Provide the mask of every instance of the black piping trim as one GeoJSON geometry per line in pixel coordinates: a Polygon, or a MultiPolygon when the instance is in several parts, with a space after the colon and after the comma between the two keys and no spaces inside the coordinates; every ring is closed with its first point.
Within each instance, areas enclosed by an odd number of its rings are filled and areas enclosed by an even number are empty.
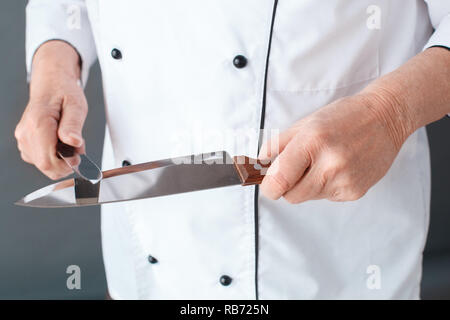
{"type": "Polygon", "coordinates": [[[448,47],[444,45],[432,45],[434,46],[430,46],[428,49],[432,48],[437,47],[449,50],[450,52],[450,47],[448,47]]]}
{"type": "MultiPolygon", "coordinates": [[[[271,48],[275,17],[277,8],[278,0],[274,0],[270,31],[266,59],[264,80],[263,91],[262,104],[260,122],[260,130],[258,144],[258,154],[262,143],[262,130],[264,129],[265,117],[266,104],[267,84],[269,61],[271,48]]],[[[258,208],[259,188],[256,184],[254,195],[254,215],[255,237],[255,296],[257,301],[259,299],[258,280],[258,274],[259,252],[259,219],[258,208]]]]}

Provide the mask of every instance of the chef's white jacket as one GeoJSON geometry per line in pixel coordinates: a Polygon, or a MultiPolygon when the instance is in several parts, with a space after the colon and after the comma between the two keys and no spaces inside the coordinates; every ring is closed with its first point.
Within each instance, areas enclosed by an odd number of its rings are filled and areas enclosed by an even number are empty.
{"type": "MultiPolygon", "coordinates": [[[[373,80],[395,69],[422,50],[432,46],[450,47],[450,0],[416,0],[400,1],[378,0],[169,0],[165,1],[147,0],[31,0],[27,7],[27,65],[30,73],[32,56],[42,43],[51,39],[65,40],[77,50],[82,60],[82,82],[86,83],[90,66],[98,57],[102,71],[107,120],[103,169],[183,155],[221,150],[257,157],[259,129],[280,130],[340,97],[357,93],[373,80]]],[[[319,298],[404,299],[419,298],[422,256],[428,228],[430,193],[430,165],[426,132],[421,128],[407,140],[387,175],[359,201],[338,203],[321,200],[292,205],[283,200],[271,201],[259,194],[256,187],[231,187],[102,206],[102,242],[109,292],[114,299],[315,299],[319,298]]]]}

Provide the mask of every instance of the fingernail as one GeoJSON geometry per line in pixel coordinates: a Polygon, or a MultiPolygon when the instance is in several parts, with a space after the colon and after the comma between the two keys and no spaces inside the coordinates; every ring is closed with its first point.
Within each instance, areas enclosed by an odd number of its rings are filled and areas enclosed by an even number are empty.
{"type": "Polygon", "coordinates": [[[80,147],[82,144],[83,140],[82,138],[79,134],[75,133],[71,132],[73,133],[69,133],[69,137],[73,139],[73,140],[76,145],[76,147],[80,147]]]}

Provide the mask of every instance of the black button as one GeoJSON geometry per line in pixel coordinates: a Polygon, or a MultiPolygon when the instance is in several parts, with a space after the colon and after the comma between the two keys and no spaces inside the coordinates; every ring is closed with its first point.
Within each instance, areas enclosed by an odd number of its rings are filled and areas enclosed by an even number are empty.
{"type": "Polygon", "coordinates": [[[241,55],[237,55],[233,60],[233,63],[235,67],[241,69],[239,68],[244,68],[247,64],[247,59],[246,57],[241,55]]]}
{"type": "Polygon", "coordinates": [[[154,264],[156,264],[158,261],[156,258],[150,255],[149,254],[148,259],[149,263],[154,264]]]}
{"type": "Polygon", "coordinates": [[[132,164],[127,160],[123,160],[122,165],[122,167],[130,166],[132,164]]]}
{"type": "Polygon", "coordinates": [[[232,278],[226,275],[223,275],[222,277],[221,275],[220,282],[223,286],[227,286],[231,284],[232,280],[232,278]]]}
{"type": "Polygon", "coordinates": [[[118,60],[122,59],[122,55],[121,51],[115,48],[111,51],[111,55],[114,59],[118,60]]]}

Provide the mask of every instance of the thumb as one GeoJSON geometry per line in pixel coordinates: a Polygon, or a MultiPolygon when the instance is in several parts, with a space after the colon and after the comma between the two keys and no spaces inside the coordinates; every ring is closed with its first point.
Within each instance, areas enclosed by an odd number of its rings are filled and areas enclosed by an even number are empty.
{"type": "Polygon", "coordinates": [[[271,139],[262,144],[258,157],[258,159],[263,160],[268,160],[272,159],[282,152],[294,135],[296,134],[297,130],[294,128],[289,128],[271,139]]]}
{"type": "Polygon", "coordinates": [[[80,103],[75,103],[67,101],[63,101],[62,112],[59,124],[58,133],[59,139],[63,142],[74,147],[80,147],[83,145],[82,130],[87,113],[87,105],[85,101],[83,101],[80,103]]]}
{"type": "Polygon", "coordinates": [[[299,135],[296,135],[289,141],[282,152],[277,157],[268,170],[260,187],[263,194],[269,198],[275,200],[279,198],[291,189],[304,174],[311,162],[311,160],[304,144],[299,135]]]}

